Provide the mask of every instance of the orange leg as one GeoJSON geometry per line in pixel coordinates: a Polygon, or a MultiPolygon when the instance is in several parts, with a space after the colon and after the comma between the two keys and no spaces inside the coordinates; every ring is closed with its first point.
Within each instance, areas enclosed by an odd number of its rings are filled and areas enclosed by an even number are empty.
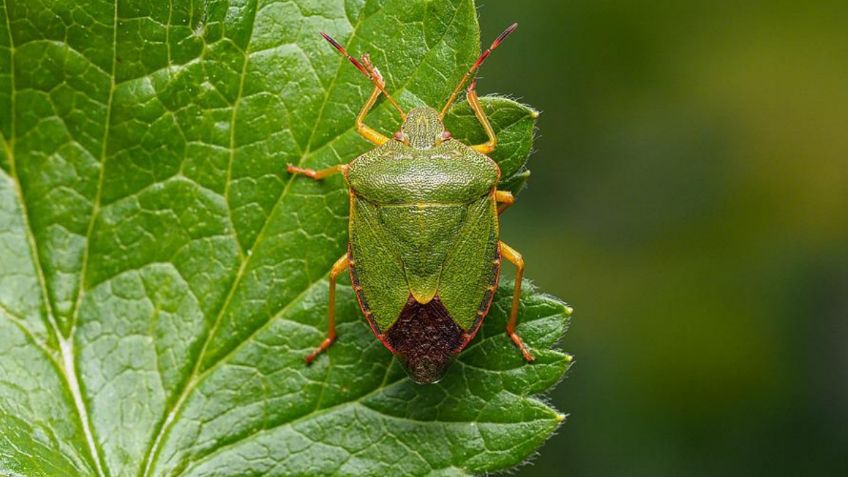
{"type": "Polygon", "coordinates": [[[306,363],[311,364],[319,354],[328,349],[336,339],[335,320],[335,298],[336,280],[339,274],[340,274],[349,267],[349,258],[346,252],[333,266],[329,275],[329,298],[328,321],[328,331],[327,338],[310,354],[306,358],[306,363]]]}
{"type": "Polygon", "coordinates": [[[498,208],[498,215],[502,214],[505,210],[515,203],[515,199],[512,193],[508,191],[496,190],[495,193],[495,198],[496,202],[500,204],[498,208]]]}
{"type": "Polygon", "coordinates": [[[515,330],[519,308],[521,292],[521,286],[524,269],[525,267],[523,257],[516,251],[503,242],[499,242],[500,250],[502,257],[514,264],[516,266],[515,285],[512,306],[509,320],[507,324],[506,332],[511,339],[520,350],[525,360],[531,363],[535,359],[521,339],[515,332],[515,330]]]}
{"type": "Polygon", "coordinates": [[[381,86],[376,86],[371,95],[357,116],[355,122],[356,131],[367,140],[378,146],[386,143],[389,139],[385,136],[365,124],[364,123],[365,118],[370,110],[376,102],[381,92],[381,86]]]}
{"type": "Polygon", "coordinates": [[[346,164],[334,166],[316,171],[317,170],[306,168],[301,168],[290,164],[286,167],[288,172],[294,174],[298,174],[306,176],[314,180],[320,180],[334,174],[347,172],[346,171],[348,167],[346,164]]]}
{"type": "Polygon", "coordinates": [[[476,93],[476,79],[469,86],[466,93],[466,97],[469,104],[483,128],[488,138],[486,143],[470,146],[475,150],[484,154],[488,154],[494,151],[497,144],[497,137],[484,111],[476,93]]]}

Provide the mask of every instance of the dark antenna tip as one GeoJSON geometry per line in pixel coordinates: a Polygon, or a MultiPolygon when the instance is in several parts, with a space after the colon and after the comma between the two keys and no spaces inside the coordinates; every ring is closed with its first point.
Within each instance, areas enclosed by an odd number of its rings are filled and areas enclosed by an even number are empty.
{"type": "Polygon", "coordinates": [[[323,32],[319,32],[324,39],[328,42],[344,57],[352,64],[376,86],[386,97],[395,109],[396,109],[405,120],[406,114],[396,101],[393,99],[385,89],[382,76],[378,70],[371,63],[367,54],[362,56],[362,63],[348,53],[344,47],[330,36],[323,32]]]}
{"type": "Polygon", "coordinates": [[[518,28],[518,22],[512,24],[503,31],[495,40],[492,45],[492,50],[496,47],[511,34],[518,28]]]}
{"type": "Polygon", "coordinates": [[[455,99],[462,87],[482,65],[484,62],[497,47],[512,33],[517,29],[519,23],[513,23],[504,30],[492,43],[489,48],[482,52],[475,62],[463,77],[449,97],[446,103],[440,112],[440,116],[444,117],[448,109],[455,99]]]}
{"type": "Polygon", "coordinates": [[[344,51],[344,48],[335,40],[330,36],[324,32],[320,32],[321,36],[335,48],[340,51],[344,51]]]}
{"type": "Polygon", "coordinates": [[[371,74],[357,59],[350,55],[344,47],[330,36],[326,33],[320,32],[321,36],[335,48],[339,52],[346,58],[361,72],[367,77],[371,78],[371,74]]]}

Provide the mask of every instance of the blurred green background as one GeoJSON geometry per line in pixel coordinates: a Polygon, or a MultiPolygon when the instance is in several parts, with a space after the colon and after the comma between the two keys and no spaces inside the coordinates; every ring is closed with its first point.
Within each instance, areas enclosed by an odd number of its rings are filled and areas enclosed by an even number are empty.
{"type": "Polygon", "coordinates": [[[479,1],[484,44],[515,20],[520,30],[484,65],[479,90],[510,94],[542,110],[540,136],[528,188],[504,218],[504,239],[527,257],[528,273],[544,290],[567,299],[575,308],[575,318],[563,346],[576,356],[576,365],[550,398],[570,415],[567,422],[518,475],[655,476],[848,475],[848,2],[655,2],[544,0],[509,2],[479,1]]]}

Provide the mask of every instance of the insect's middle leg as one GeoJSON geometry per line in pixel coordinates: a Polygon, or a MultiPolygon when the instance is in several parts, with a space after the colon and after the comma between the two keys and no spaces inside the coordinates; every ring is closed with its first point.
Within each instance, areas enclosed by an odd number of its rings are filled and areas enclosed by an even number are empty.
{"type": "Polygon", "coordinates": [[[311,364],[318,355],[327,349],[336,340],[335,319],[335,297],[336,281],[338,276],[349,267],[349,257],[346,252],[333,266],[329,275],[328,331],[327,338],[311,353],[306,358],[306,363],[311,364]]]}
{"type": "Polygon", "coordinates": [[[506,330],[507,334],[510,338],[520,350],[525,360],[531,363],[535,359],[521,339],[515,332],[520,302],[522,278],[525,266],[523,258],[520,253],[501,241],[499,246],[502,257],[514,264],[516,268],[514,293],[510,315],[506,330]]]}
{"type": "Polygon", "coordinates": [[[466,97],[469,104],[483,128],[488,138],[486,143],[470,146],[475,150],[484,154],[488,154],[494,151],[497,144],[497,137],[485,113],[476,93],[476,79],[469,86],[466,92],[466,97]]]}

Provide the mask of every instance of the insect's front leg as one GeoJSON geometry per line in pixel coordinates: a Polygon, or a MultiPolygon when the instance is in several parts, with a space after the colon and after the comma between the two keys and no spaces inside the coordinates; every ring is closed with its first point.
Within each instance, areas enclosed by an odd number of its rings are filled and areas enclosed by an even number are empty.
{"type": "Polygon", "coordinates": [[[494,151],[497,144],[497,137],[485,113],[476,93],[476,79],[469,86],[466,92],[466,98],[475,115],[482,126],[488,138],[486,143],[470,146],[475,150],[484,154],[488,154],[494,151]]]}
{"type": "Polygon", "coordinates": [[[502,257],[514,264],[516,266],[515,285],[512,306],[506,332],[511,339],[520,350],[525,360],[531,363],[535,359],[521,339],[515,332],[516,325],[520,302],[522,278],[525,266],[523,258],[520,253],[501,241],[499,246],[502,257]]]}
{"type": "Polygon", "coordinates": [[[314,180],[320,180],[337,173],[346,173],[348,166],[347,164],[339,165],[319,170],[298,167],[290,164],[287,167],[287,171],[292,174],[298,174],[306,176],[314,180]]]}
{"type": "Polygon", "coordinates": [[[335,321],[335,299],[336,279],[342,272],[348,268],[349,264],[349,257],[346,252],[332,267],[329,276],[328,331],[327,338],[310,354],[306,358],[306,363],[311,364],[319,354],[329,348],[336,338],[335,321]]]}
{"type": "Polygon", "coordinates": [[[498,215],[502,214],[505,210],[515,203],[515,199],[512,193],[508,191],[496,190],[494,196],[496,202],[500,204],[498,207],[498,215]]]}
{"type": "Polygon", "coordinates": [[[364,122],[365,118],[377,100],[381,92],[381,86],[376,86],[371,95],[357,116],[355,122],[356,131],[363,137],[374,144],[379,146],[387,142],[390,139],[368,126],[364,122]]]}

